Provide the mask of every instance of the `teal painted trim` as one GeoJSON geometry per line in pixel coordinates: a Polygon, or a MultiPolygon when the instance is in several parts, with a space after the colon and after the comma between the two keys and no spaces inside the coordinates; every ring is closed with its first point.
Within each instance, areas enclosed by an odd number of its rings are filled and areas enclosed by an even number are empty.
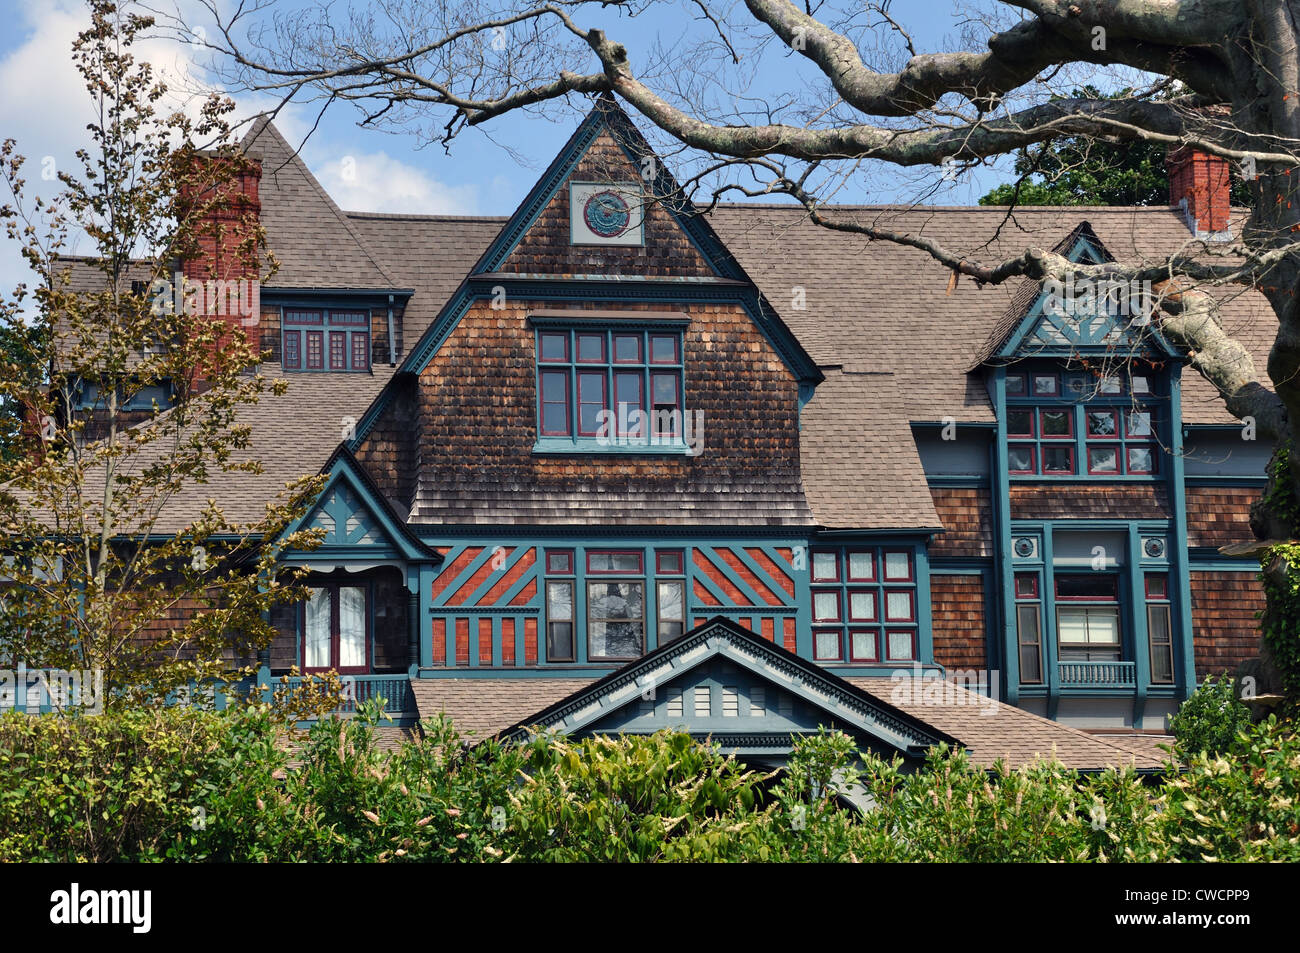
{"type": "Polygon", "coordinates": [[[1133,660],[1135,664],[1135,684],[1133,688],[1133,725],[1136,730],[1141,730],[1150,682],[1150,648],[1147,618],[1143,562],[1141,548],[1141,537],[1136,527],[1131,527],[1127,537],[1127,585],[1129,589],[1128,608],[1131,623],[1133,660]]]}
{"type": "Polygon", "coordinates": [[[710,544],[698,547],[708,561],[748,600],[749,606],[760,606],[764,602],[740,575],[733,570],[726,560],[719,556],[715,547],[710,544]]]}
{"type": "Polygon", "coordinates": [[[1258,575],[1261,570],[1259,562],[1252,558],[1244,558],[1237,560],[1232,560],[1221,558],[1213,558],[1199,559],[1193,556],[1188,559],[1188,568],[1190,572],[1238,572],[1258,575]]]}
{"type": "MultiPolygon", "coordinates": [[[[726,595],[706,573],[700,572],[694,576],[694,582],[702,587],[708,594],[717,599],[721,606],[728,606],[730,600],[726,595]]],[[[702,604],[697,607],[705,615],[719,611],[720,606],[713,605],[702,604]]]]}
{"type": "Polygon", "coordinates": [[[926,476],[927,485],[932,488],[986,488],[991,486],[991,475],[978,475],[936,474],[926,476]]]}
{"type": "MultiPolygon", "coordinates": [[[[1048,719],[1055,720],[1061,692],[1054,585],[1048,584],[1054,564],[1052,531],[1044,529],[1039,544],[1043,559],[1044,570],[1040,580],[1041,603],[1043,608],[1043,627],[1041,635],[1041,644],[1047,676],[1047,697],[1048,719]]],[[[1016,646],[1017,664],[1019,651],[1018,641],[1016,646]]]]}
{"type": "MultiPolygon", "coordinates": [[[[472,610],[472,606],[463,602],[457,606],[449,606],[447,600],[458,593],[461,587],[480,569],[493,557],[491,548],[484,546],[479,554],[448,584],[434,601],[434,606],[441,607],[461,608],[468,615],[472,610]]],[[[461,547],[448,554],[448,562],[454,562],[466,547],[461,547]]]]}
{"type": "MultiPolygon", "coordinates": [[[[1169,489],[1173,516],[1173,537],[1168,548],[1171,562],[1170,569],[1177,595],[1171,610],[1171,627],[1175,627],[1179,637],[1179,649],[1175,658],[1175,681],[1182,699],[1189,698],[1197,685],[1195,669],[1194,634],[1190,585],[1190,560],[1186,505],[1183,427],[1171,426],[1171,460],[1169,489]]],[[[1181,421],[1181,378],[1182,366],[1172,369],[1169,377],[1171,421],[1181,421]]]]}
{"type": "MultiPolygon", "coordinates": [[[[493,571],[469,596],[464,603],[467,607],[478,607],[479,601],[515,567],[524,558],[525,552],[524,547],[515,547],[512,551],[513,559],[506,565],[493,571]]],[[[492,547],[489,561],[496,560],[498,552],[505,552],[506,546],[492,547]]]]}
{"type": "Polygon", "coordinates": [[[618,442],[638,439],[625,437],[591,438],[542,437],[536,441],[531,452],[537,455],[561,455],[572,456],[576,454],[611,455],[653,455],[664,456],[675,455],[692,456],[692,448],[685,443],[675,442],[675,437],[663,440],[654,437],[646,438],[646,443],[618,442]]]}
{"type": "Polygon", "coordinates": [[[917,638],[918,642],[917,655],[922,661],[934,662],[932,616],[932,602],[930,582],[930,570],[927,547],[923,545],[916,545],[913,550],[913,555],[916,589],[915,594],[916,608],[915,612],[918,629],[917,638]]]}
{"type": "MultiPolygon", "coordinates": [[[[763,582],[773,595],[782,600],[782,606],[792,608],[792,604],[783,587],[772,575],[751,557],[744,546],[737,546],[732,550],[736,556],[759,580],[763,582]]],[[[764,549],[765,555],[775,563],[779,569],[784,566],[789,567],[779,556],[775,558],[764,549]]],[[[790,578],[787,570],[786,577],[790,578]]]]}
{"type": "Polygon", "coordinates": [[[1267,483],[1267,478],[1263,476],[1221,475],[1184,475],[1183,482],[1186,486],[1223,487],[1252,487],[1263,489],[1267,483]]]}
{"type": "Polygon", "coordinates": [[[795,620],[795,638],[796,654],[803,658],[811,659],[813,654],[812,636],[811,545],[805,544],[794,547],[792,562],[792,577],[794,581],[796,611],[795,620]]]}
{"type": "Polygon", "coordinates": [[[1005,427],[1006,416],[1005,367],[1000,366],[993,368],[990,378],[997,429],[992,451],[994,457],[991,473],[995,488],[991,496],[996,546],[997,575],[1001,597],[997,603],[996,626],[1001,632],[999,655],[1005,662],[1003,691],[1009,705],[1017,704],[1020,688],[1019,651],[1014,604],[1013,568],[1011,558],[1012,534],[1010,517],[1007,434],[1005,427]]]}

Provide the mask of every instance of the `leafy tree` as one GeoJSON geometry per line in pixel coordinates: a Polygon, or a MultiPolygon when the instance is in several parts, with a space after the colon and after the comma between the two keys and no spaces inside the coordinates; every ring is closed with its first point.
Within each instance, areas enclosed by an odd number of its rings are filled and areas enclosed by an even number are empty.
{"type": "Polygon", "coordinates": [[[177,261],[197,256],[203,242],[229,241],[257,273],[264,239],[254,220],[237,205],[233,185],[248,160],[231,144],[226,119],[234,104],[218,95],[203,101],[196,117],[161,109],[168,90],[130,50],[151,20],[124,13],[113,0],[91,0],[89,25],[73,43],[73,57],[93,103],[92,148],[78,152],[79,170],[60,172],[61,194],[52,202],[25,200],[21,158],[12,139],[0,146],[1,173],[14,198],[0,213],[36,278],[0,308],[1,339],[22,343],[28,367],[48,368],[49,374],[4,373],[0,397],[36,423],[13,439],[18,451],[0,462],[0,543],[8,584],[0,617],[0,660],[34,667],[100,671],[106,691],[122,702],[160,697],[191,679],[215,676],[252,662],[274,634],[263,616],[274,603],[298,596],[293,580],[277,573],[275,557],[280,545],[308,547],[318,537],[309,531],[277,540],[321,488],[318,476],[293,483],[256,521],[236,523],[211,500],[179,527],[162,519],[177,495],[221,471],[257,472],[260,463],[245,458],[250,436],[240,411],[285,384],[264,379],[242,328],[210,316],[202,302],[154,292],[170,288],[177,261]],[[161,385],[175,391],[174,406],[131,413],[131,399],[161,385]],[[75,232],[86,236],[93,253],[73,264],[62,253],[75,232]],[[78,402],[95,394],[93,413],[79,412],[78,402]]]}
{"type": "Polygon", "coordinates": [[[1250,725],[1250,710],[1236,697],[1236,687],[1232,678],[1207,676],[1195,693],[1182,704],[1170,723],[1170,729],[1176,739],[1176,749],[1184,759],[1202,753],[1212,756],[1220,756],[1233,750],[1238,743],[1238,735],[1250,725]]]}

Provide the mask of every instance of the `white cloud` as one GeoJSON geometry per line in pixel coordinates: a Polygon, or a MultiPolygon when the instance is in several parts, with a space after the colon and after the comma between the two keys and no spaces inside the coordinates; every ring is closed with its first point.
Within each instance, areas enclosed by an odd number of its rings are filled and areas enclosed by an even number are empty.
{"type": "MultiPolygon", "coordinates": [[[[474,214],[478,207],[478,188],[472,185],[453,186],[441,182],[420,168],[394,158],[383,152],[341,154],[336,150],[330,150],[325,161],[312,165],[312,171],[339,206],[347,210],[423,214],[474,214]]],[[[311,149],[309,140],[309,153],[320,156],[321,150],[311,149]]]]}

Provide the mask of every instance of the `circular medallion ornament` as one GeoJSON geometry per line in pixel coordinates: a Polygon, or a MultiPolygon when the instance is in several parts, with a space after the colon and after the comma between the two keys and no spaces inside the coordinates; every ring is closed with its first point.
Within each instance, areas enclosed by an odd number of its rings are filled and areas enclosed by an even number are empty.
{"type": "Polygon", "coordinates": [[[593,194],[586,200],[583,211],[583,220],[592,233],[602,238],[616,238],[627,230],[631,221],[631,210],[626,200],[617,191],[605,190],[593,194]]]}

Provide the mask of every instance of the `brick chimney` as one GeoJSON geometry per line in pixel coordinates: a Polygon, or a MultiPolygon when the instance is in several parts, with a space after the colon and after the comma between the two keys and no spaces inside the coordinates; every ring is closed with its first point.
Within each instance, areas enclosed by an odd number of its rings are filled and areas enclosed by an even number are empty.
{"type": "MultiPolygon", "coordinates": [[[[252,347],[259,348],[260,292],[258,261],[246,246],[260,220],[261,160],[248,158],[237,161],[238,169],[228,176],[205,176],[209,179],[227,178],[218,186],[191,185],[199,194],[192,200],[206,205],[204,221],[197,229],[196,252],[183,260],[181,269],[187,290],[202,286],[196,297],[200,313],[244,330],[252,347]]],[[[235,160],[203,155],[202,163],[235,162],[235,160]]]]}
{"type": "Polygon", "coordinates": [[[1190,230],[1199,236],[1220,235],[1227,232],[1230,212],[1230,176],[1228,159],[1185,147],[1179,147],[1169,153],[1166,159],[1170,191],[1170,205],[1181,209],[1190,230]]]}

